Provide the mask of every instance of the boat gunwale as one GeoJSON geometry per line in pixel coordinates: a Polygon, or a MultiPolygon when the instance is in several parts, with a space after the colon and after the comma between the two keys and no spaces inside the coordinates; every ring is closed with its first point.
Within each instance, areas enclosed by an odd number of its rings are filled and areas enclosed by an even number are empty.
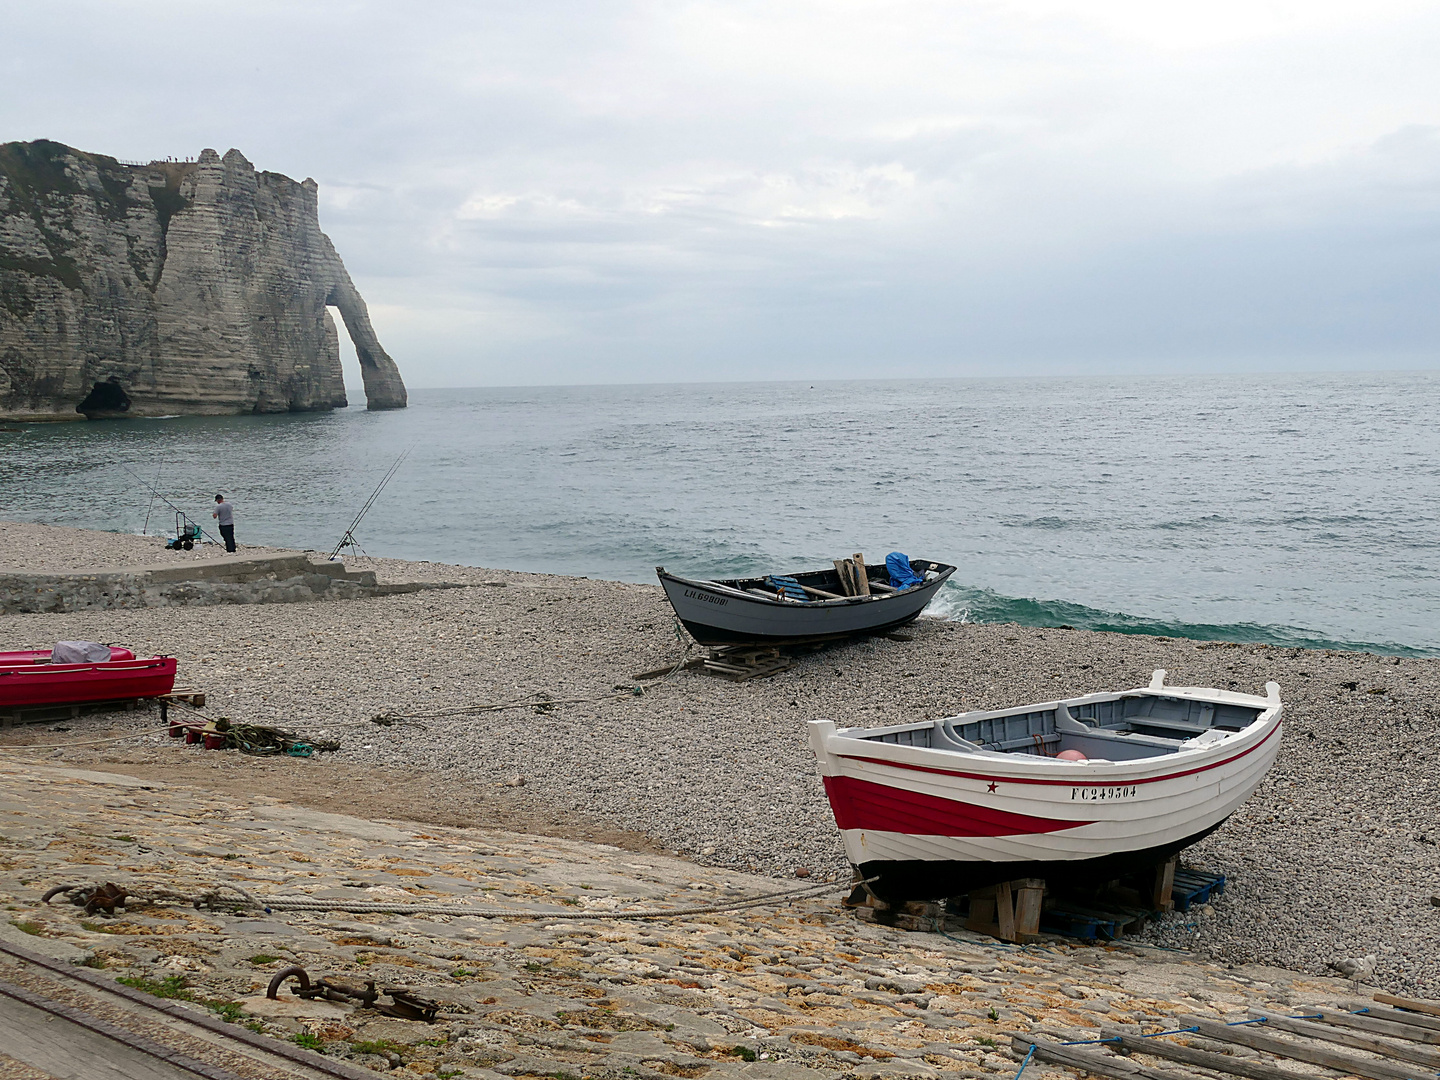
{"type": "MultiPolygon", "coordinates": [[[[1203,747],[1195,747],[1173,753],[1116,761],[1105,759],[1070,761],[990,751],[972,752],[887,744],[873,744],[897,749],[959,755],[968,763],[997,765],[1027,762],[1021,767],[1031,773],[1047,773],[1051,775],[1036,775],[998,770],[961,771],[957,769],[860,755],[832,753],[833,757],[912,772],[917,771],[955,778],[984,780],[1001,779],[1011,783],[1080,787],[1093,786],[1107,787],[1164,782],[1225,766],[1259,749],[1283,728],[1283,719],[1275,718],[1252,733],[1259,720],[1234,736],[1203,747]],[[1178,762],[1189,767],[1180,769],[1166,768],[1153,775],[1140,771],[1122,778],[1111,775],[1101,777],[1057,774],[1057,768],[1076,769],[1088,766],[1106,769],[1125,769],[1146,764],[1161,763],[1171,766],[1178,762]],[[1229,755],[1220,760],[1206,761],[1210,757],[1219,758],[1222,750],[1229,755]],[[1238,740],[1248,736],[1249,745],[1241,747],[1238,740]]],[[[885,777],[864,777],[876,783],[885,783],[885,777]]]]}
{"type": "MultiPolygon", "coordinates": [[[[819,747],[827,758],[865,762],[901,770],[918,770],[961,777],[974,776],[958,770],[964,764],[979,768],[986,780],[1009,773],[1014,781],[1083,785],[1089,783],[1114,784],[1122,781],[1112,775],[1102,780],[1083,779],[1084,774],[1074,771],[1089,767],[1109,773],[1122,772],[1133,775],[1122,782],[1151,782],[1199,771],[1185,767],[1230,754],[1217,766],[1247,754],[1265,742],[1283,727],[1283,704],[1276,695],[1275,699],[1196,687],[1164,688],[1098,694],[983,713],[961,713],[970,721],[1053,709],[1060,705],[1116,700],[1131,696],[1182,697],[1191,700],[1215,701],[1220,693],[1228,696],[1221,704],[1242,704],[1262,709],[1252,722],[1207,745],[1186,747],[1181,739],[1173,751],[1119,760],[1099,758],[1075,761],[980,748],[938,747],[878,741],[880,735],[933,728],[956,718],[951,717],[876,728],[839,728],[833,721],[811,720],[812,725],[829,725],[829,731],[820,731],[819,747]],[[1170,694],[1170,690],[1192,690],[1190,694],[1170,694]],[[838,744],[842,738],[851,745],[838,744]]],[[[1205,731],[1227,730],[1213,727],[1205,731]]]]}
{"type": "MultiPolygon", "coordinates": [[[[994,710],[975,710],[938,718],[877,727],[836,727],[834,735],[863,740],[882,735],[930,728],[939,723],[952,724],[957,721],[969,723],[1034,712],[1054,710],[1063,705],[1067,707],[1100,703],[1146,696],[1204,701],[1261,708],[1256,721],[1262,720],[1264,712],[1278,703],[1271,699],[1237,692],[1195,687],[1173,688],[1167,686],[1162,694],[1146,689],[1115,692],[1101,692],[1075,698],[1061,699],[994,710]],[[1188,693],[1173,691],[1193,691],[1188,693]]],[[[1244,728],[1232,734],[1244,732],[1244,728]]]]}
{"type": "Polygon", "coordinates": [[[76,674],[95,672],[115,674],[130,671],[139,671],[166,665],[167,661],[178,661],[173,657],[157,655],[152,657],[56,665],[40,663],[0,664],[0,677],[15,675],[33,675],[38,676],[76,674]]]}
{"type": "Polygon", "coordinates": [[[794,571],[787,575],[762,575],[751,578],[719,579],[691,579],[673,573],[661,567],[655,568],[663,586],[667,579],[682,585],[714,591],[731,597],[786,610],[812,610],[818,607],[834,607],[910,597],[938,587],[956,571],[957,567],[930,560],[925,560],[938,576],[903,590],[854,596],[842,596],[831,599],[813,598],[806,601],[795,601],[779,596],[761,596],[729,582],[754,581],[758,585],[762,584],[767,576],[796,576],[824,572],[820,570],[794,571]]]}

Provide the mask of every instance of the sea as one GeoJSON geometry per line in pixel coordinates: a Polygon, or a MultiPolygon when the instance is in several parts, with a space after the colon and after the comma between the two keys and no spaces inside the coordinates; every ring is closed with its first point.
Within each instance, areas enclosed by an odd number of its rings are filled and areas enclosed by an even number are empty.
{"type": "Polygon", "coordinates": [[[366,555],[650,582],[658,565],[685,576],[721,577],[812,568],[861,551],[872,562],[895,550],[959,567],[928,613],[948,618],[1420,656],[1440,656],[1440,373],[1391,373],[941,379],[412,390],[406,410],[144,419],[0,426],[0,518],[136,533],[173,533],[176,507],[214,533],[210,510],[217,492],[234,502],[239,542],[331,551],[349,529],[366,555]]]}

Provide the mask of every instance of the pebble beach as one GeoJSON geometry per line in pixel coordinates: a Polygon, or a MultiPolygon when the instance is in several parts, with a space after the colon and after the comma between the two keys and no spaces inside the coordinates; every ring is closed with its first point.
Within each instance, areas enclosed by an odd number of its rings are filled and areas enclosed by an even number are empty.
{"type": "MultiPolygon", "coordinates": [[[[1440,998],[1440,873],[1440,661],[994,624],[974,625],[923,617],[899,639],[870,639],[835,645],[798,657],[792,670],[737,685],[690,670],[639,683],[633,676],[679,664],[687,646],[657,586],[384,559],[355,559],[387,583],[449,583],[460,587],[348,601],[9,615],[4,649],[47,648],[57,640],[86,638],[179,657],[181,682],[208,693],[207,714],[339,741],[342,749],[305,760],[263,761],[182,746],[157,732],[113,744],[81,741],[154,728],[159,714],[142,710],[4,731],[0,746],[32,745],[46,765],[123,767],[130,774],[180,777],[232,792],[251,790],[352,813],[594,840],[768,878],[844,875],[848,869],[805,741],[804,723],[814,718],[864,726],[1145,685],[1155,667],[1167,669],[1169,683],[1262,692],[1266,681],[1279,682],[1287,712],[1281,757],[1259,790],[1220,830],[1185,854],[1184,862],[1228,877],[1225,895],[1198,912],[1168,917],[1153,930],[1153,942],[1220,964],[1260,964],[1322,976],[1333,959],[1377,954],[1374,984],[1395,993],[1440,998]]],[[[11,570],[72,570],[218,557],[214,549],[165,553],[156,538],[0,522],[0,567],[11,570]]]]}

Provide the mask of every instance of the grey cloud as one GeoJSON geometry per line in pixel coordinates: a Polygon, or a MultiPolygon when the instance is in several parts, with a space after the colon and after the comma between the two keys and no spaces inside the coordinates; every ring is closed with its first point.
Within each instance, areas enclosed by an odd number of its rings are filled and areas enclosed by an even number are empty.
{"type": "Polygon", "coordinates": [[[30,5],[7,13],[6,85],[21,89],[0,101],[4,138],[47,137],[124,158],[195,155],[202,146],[239,147],[258,166],[320,181],[322,220],[371,304],[381,334],[415,386],[527,381],[606,381],[1034,371],[1433,364],[1440,173],[1434,14],[1175,53],[1123,41],[1081,13],[1037,16],[1002,5],[790,6],[759,5],[335,3],[216,6],[135,3],[30,5]]]}

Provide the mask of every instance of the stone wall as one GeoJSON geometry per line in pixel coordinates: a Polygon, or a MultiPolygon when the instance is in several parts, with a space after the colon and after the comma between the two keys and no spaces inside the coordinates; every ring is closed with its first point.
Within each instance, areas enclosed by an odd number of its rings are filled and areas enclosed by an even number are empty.
{"type": "Polygon", "coordinates": [[[213,561],[93,572],[17,572],[0,570],[0,614],[55,612],[175,606],[282,603],[354,599],[453,586],[430,584],[379,585],[373,571],[349,571],[341,562],[313,562],[303,555],[213,561]]]}
{"type": "Polygon", "coordinates": [[[0,418],[31,419],[324,410],[347,405],[335,326],[326,306],[338,308],[357,350],[370,409],[405,407],[407,394],[397,368],[374,334],[364,301],[318,223],[317,184],[257,170],[237,151],[204,150],[196,162],[132,166],[48,141],[0,144],[0,418]]]}

